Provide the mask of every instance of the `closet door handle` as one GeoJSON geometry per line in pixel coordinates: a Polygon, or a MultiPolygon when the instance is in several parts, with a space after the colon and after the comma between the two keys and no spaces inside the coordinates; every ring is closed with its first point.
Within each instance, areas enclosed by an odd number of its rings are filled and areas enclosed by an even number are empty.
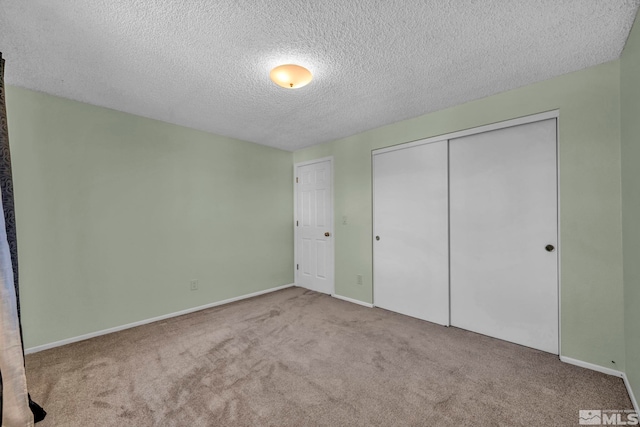
{"type": "Polygon", "coordinates": [[[378,241],[380,240],[380,236],[376,236],[375,238],[377,242],[378,241]]]}
{"type": "Polygon", "coordinates": [[[554,252],[555,250],[555,249],[554,245],[549,244],[545,246],[546,251],[550,252],[554,252]]]}

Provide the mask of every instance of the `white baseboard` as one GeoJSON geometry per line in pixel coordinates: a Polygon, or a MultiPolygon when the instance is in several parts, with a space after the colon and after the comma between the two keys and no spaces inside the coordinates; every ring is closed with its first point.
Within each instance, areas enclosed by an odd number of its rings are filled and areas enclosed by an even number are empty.
{"type": "Polygon", "coordinates": [[[374,308],[373,304],[368,303],[358,300],[346,297],[336,294],[332,294],[333,297],[342,300],[352,303],[356,304],[370,308],[374,308]]]}
{"type": "Polygon", "coordinates": [[[639,406],[628,379],[626,375],[627,374],[623,374],[623,379],[634,408],[637,414],[640,414],[640,406],[639,406]]]}
{"type": "Polygon", "coordinates": [[[624,376],[624,372],[613,369],[594,364],[576,359],[571,358],[564,356],[560,356],[560,361],[577,366],[592,370],[610,375],[616,376],[621,378],[624,376]]]}
{"type": "Polygon", "coordinates": [[[576,359],[571,358],[564,356],[560,356],[560,361],[577,366],[592,370],[610,375],[616,376],[621,378],[624,376],[624,372],[613,369],[594,364],[576,359]]]}
{"type": "Polygon", "coordinates": [[[143,320],[119,326],[98,331],[62,340],[25,349],[25,354],[30,354],[72,343],[111,333],[139,326],[166,319],[183,315],[202,310],[265,294],[295,286],[293,283],[264,290],[207,304],[143,320]]]}
{"type": "Polygon", "coordinates": [[[560,356],[560,360],[563,362],[599,372],[619,377],[623,379],[626,388],[633,406],[636,413],[640,414],[640,408],[634,394],[628,379],[625,373],[620,371],[598,365],[567,357],[563,356],[560,356]]]}

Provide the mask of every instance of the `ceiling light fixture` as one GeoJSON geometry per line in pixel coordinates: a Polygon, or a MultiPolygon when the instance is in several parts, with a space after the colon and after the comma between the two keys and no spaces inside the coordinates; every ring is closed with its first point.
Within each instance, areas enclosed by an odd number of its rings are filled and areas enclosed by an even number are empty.
{"type": "Polygon", "coordinates": [[[293,64],[285,64],[274,68],[270,73],[270,77],[272,81],[283,88],[292,89],[300,88],[308,84],[312,79],[312,75],[309,70],[301,66],[293,64]]]}

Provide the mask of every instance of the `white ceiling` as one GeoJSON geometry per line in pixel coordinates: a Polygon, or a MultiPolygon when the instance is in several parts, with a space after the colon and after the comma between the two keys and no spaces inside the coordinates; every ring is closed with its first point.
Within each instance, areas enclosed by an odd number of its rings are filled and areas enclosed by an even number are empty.
{"type": "Polygon", "coordinates": [[[618,58],[626,40],[640,0],[286,0],[0,0],[0,48],[6,60],[6,83],[274,147],[292,150],[343,137],[618,58]],[[315,77],[311,84],[295,91],[279,88],[269,80],[269,70],[278,64],[294,62],[309,68],[315,77]]]}

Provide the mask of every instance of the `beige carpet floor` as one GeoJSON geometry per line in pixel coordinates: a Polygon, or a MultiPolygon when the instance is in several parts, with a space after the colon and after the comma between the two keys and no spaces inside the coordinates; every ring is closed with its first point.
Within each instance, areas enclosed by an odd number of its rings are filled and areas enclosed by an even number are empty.
{"type": "Polygon", "coordinates": [[[371,309],[298,288],[289,289],[37,353],[27,356],[28,381],[32,397],[49,411],[47,419],[40,426],[349,426],[565,426],[578,425],[578,409],[632,409],[622,379],[561,363],[556,356],[455,328],[447,328],[379,309],[371,309]]]}

